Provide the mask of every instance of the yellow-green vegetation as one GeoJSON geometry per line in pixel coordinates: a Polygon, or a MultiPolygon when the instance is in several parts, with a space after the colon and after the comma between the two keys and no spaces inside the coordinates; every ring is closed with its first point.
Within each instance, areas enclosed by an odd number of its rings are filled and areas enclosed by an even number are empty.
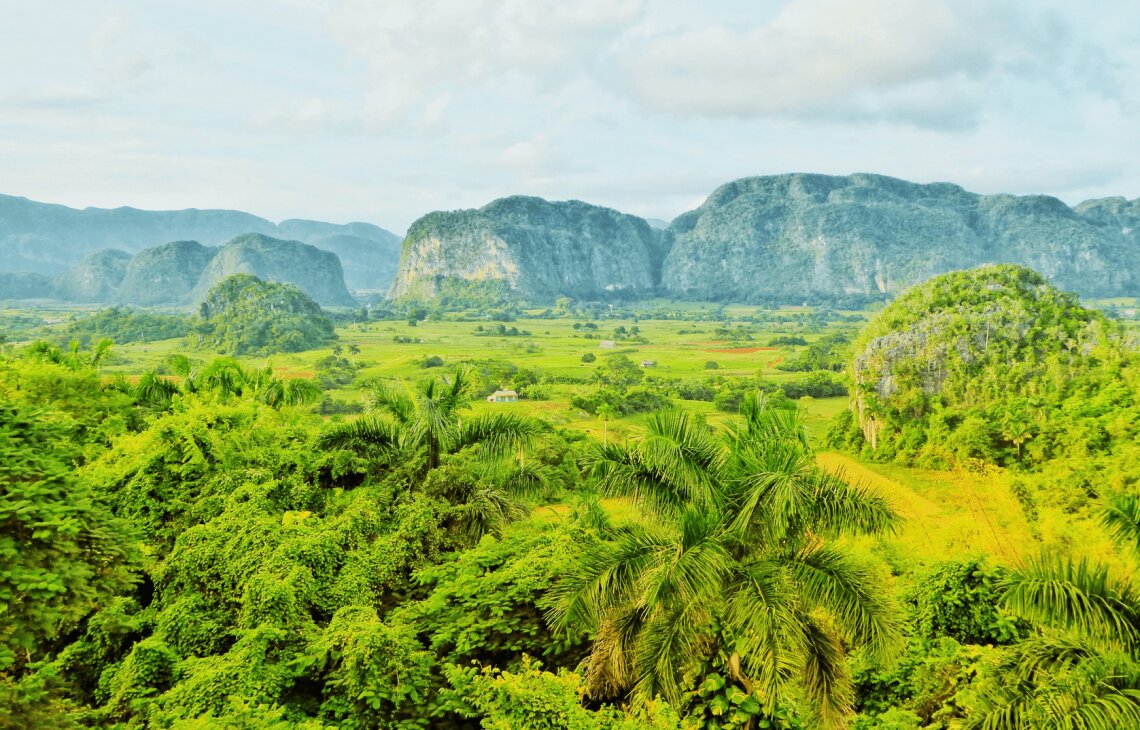
{"type": "MultiPolygon", "coordinates": [[[[1043,398],[1044,424],[1020,445],[991,433],[990,452],[958,451],[969,406],[931,393],[929,411],[880,403],[900,433],[922,427],[923,443],[881,451],[864,443],[856,399],[831,395],[848,384],[835,362],[850,363],[870,341],[921,322],[921,299],[902,297],[913,321],[888,308],[859,336],[869,314],[654,302],[606,307],[559,301],[550,309],[443,310],[413,305],[337,315],[336,339],[315,350],[229,357],[185,340],[59,344],[69,311],[7,313],[11,335],[0,351],[0,595],[5,597],[0,665],[0,727],[499,728],[767,728],[1134,727],[1140,723],[1135,549],[1138,543],[1135,352],[1126,337],[1091,347],[1041,345],[1044,366],[1007,391],[1043,398]],[[946,460],[919,459],[925,446],[947,448],[946,460]],[[514,389],[518,402],[490,403],[486,395],[514,389]],[[1069,435],[1032,448],[1046,428],[1069,435]]],[[[964,392],[993,394],[978,407],[1006,402],[990,371],[1009,359],[980,350],[982,372],[956,372],[964,392]]],[[[1060,316],[1114,329],[1061,296],[1041,291],[1060,316]]],[[[954,278],[957,297],[978,281],[954,278]]],[[[1020,321],[1046,321],[1026,306],[1020,321]]],[[[1010,338],[1002,354],[1027,346],[1010,338]]]]}

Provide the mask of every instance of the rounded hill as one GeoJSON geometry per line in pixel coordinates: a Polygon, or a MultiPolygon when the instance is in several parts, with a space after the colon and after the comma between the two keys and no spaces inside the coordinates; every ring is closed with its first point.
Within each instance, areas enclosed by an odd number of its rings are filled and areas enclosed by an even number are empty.
{"type": "Polygon", "coordinates": [[[942,275],[907,291],[869,323],[855,343],[852,371],[854,385],[853,422],[876,457],[909,459],[925,447],[943,449],[957,456],[994,461],[1020,456],[1026,442],[1037,438],[1034,447],[1044,456],[1064,438],[1048,428],[1049,414],[1073,394],[1100,376],[1104,363],[1120,356],[1119,330],[1102,315],[1082,307],[1075,295],[1059,290],[1034,270],[1014,265],[990,265],[942,275]]]}

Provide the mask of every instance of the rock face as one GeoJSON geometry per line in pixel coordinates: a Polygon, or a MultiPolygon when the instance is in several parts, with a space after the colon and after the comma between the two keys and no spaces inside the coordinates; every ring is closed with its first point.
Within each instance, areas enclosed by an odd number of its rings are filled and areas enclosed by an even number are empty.
{"type": "Polygon", "coordinates": [[[278,224],[240,211],[218,210],[145,211],[132,208],[103,209],[89,208],[81,210],[0,194],[0,271],[38,273],[58,277],[74,267],[88,254],[105,249],[114,249],[134,253],[171,241],[196,240],[208,246],[220,244],[246,233],[257,233],[304,242],[345,256],[346,276],[353,288],[385,291],[390,284],[399,259],[399,238],[388,231],[367,223],[334,224],[307,220],[288,220],[278,224]]]}
{"type": "Polygon", "coordinates": [[[354,306],[355,302],[345,286],[341,262],[335,254],[298,241],[285,241],[257,234],[246,234],[227,243],[208,261],[195,286],[192,297],[195,301],[201,300],[215,284],[235,274],[250,274],[264,281],[293,284],[321,305],[330,306],[354,306]]]}
{"type": "Polygon", "coordinates": [[[217,247],[206,247],[195,241],[177,241],[142,251],[133,258],[128,265],[121,284],[114,297],[116,303],[137,306],[182,306],[190,304],[194,290],[206,267],[218,252],[217,247]]]}
{"type": "Polygon", "coordinates": [[[663,238],[642,219],[577,201],[553,202],[531,197],[511,197],[494,201],[481,209],[431,213],[413,223],[404,242],[399,271],[389,297],[432,297],[440,280],[451,278],[473,281],[505,282],[521,295],[542,300],[564,295],[582,298],[613,296],[651,296],[656,292],[664,250],[663,238]]]}
{"type": "Polygon", "coordinates": [[[110,301],[123,280],[131,258],[129,253],[114,249],[108,249],[89,254],[79,263],[56,281],[56,296],[67,301],[100,303],[110,301]]]}
{"type": "Polygon", "coordinates": [[[1058,286],[1092,297],[1140,294],[1140,202],[1117,199],[1087,202],[1073,209],[1053,197],[978,196],[948,183],[921,185],[883,176],[860,174],[843,177],[795,174],[741,179],[718,188],[701,207],[675,219],[668,230],[674,242],[664,264],[663,285],[669,294],[682,298],[760,302],[881,298],[943,272],[990,263],[1016,263],[1040,270],[1058,286]]]}

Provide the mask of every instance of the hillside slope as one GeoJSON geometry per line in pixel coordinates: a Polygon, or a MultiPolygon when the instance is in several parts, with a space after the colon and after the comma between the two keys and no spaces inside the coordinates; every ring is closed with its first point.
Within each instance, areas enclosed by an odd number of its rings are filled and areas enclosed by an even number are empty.
{"type": "Polygon", "coordinates": [[[470,281],[503,282],[522,295],[542,300],[563,295],[584,298],[608,296],[651,296],[656,290],[663,253],[661,236],[642,219],[578,201],[553,202],[531,197],[511,197],[494,201],[480,209],[432,213],[413,223],[404,242],[400,270],[389,294],[392,298],[433,296],[441,280],[452,278],[470,281]]]}
{"type": "Polygon", "coordinates": [[[1090,297],[1140,294],[1140,202],[1115,199],[1086,202],[1074,209],[1047,196],[977,195],[946,183],[923,185],[878,175],[858,174],[845,177],[792,174],[740,179],[717,188],[700,207],[675,219],[669,229],[674,242],[664,265],[663,286],[673,296],[695,299],[785,303],[801,300],[867,300],[892,295],[940,273],[990,263],[1013,263],[1031,267],[1048,276],[1055,285],[1090,297]]]}
{"type": "Polygon", "coordinates": [[[308,243],[342,256],[350,288],[386,290],[395,272],[399,256],[399,236],[369,223],[336,224],[298,219],[287,220],[277,224],[257,216],[234,210],[203,210],[149,211],[126,207],[111,209],[87,208],[82,210],[0,194],[0,271],[61,275],[78,264],[88,254],[105,249],[114,249],[134,253],[173,241],[194,240],[208,246],[221,244],[243,234],[254,233],[308,243]]]}

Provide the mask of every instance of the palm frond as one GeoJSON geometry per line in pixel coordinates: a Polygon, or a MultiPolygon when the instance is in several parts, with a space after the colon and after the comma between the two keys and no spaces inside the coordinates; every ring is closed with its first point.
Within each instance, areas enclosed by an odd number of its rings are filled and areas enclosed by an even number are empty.
{"type": "Polygon", "coordinates": [[[555,481],[555,477],[549,466],[539,463],[529,462],[522,465],[514,465],[504,476],[502,482],[504,487],[509,494],[516,497],[535,497],[547,492],[555,481]]]}
{"type": "Polygon", "coordinates": [[[1140,727],[1140,666],[1128,655],[1117,652],[1105,653],[1088,643],[1070,636],[1042,635],[1025,640],[1015,645],[1000,667],[1002,681],[983,686],[973,702],[967,727],[989,730],[1018,730],[1043,727],[1106,730],[1128,727],[1140,727]]]}
{"type": "Polygon", "coordinates": [[[854,688],[841,638],[833,628],[825,624],[816,616],[805,614],[800,616],[799,625],[802,637],[801,646],[803,652],[802,685],[816,719],[815,727],[823,728],[843,728],[854,709],[854,688]]]}
{"type": "Polygon", "coordinates": [[[679,540],[670,546],[644,575],[644,601],[651,606],[678,601],[685,604],[710,600],[720,594],[732,568],[732,558],[720,540],[719,521],[715,515],[708,514],[696,508],[690,508],[681,515],[679,540]]]}
{"type": "Polygon", "coordinates": [[[753,685],[758,685],[768,713],[774,712],[779,698],[797,670],[801,652],[795,639],[798,633],[798,601],[786,570],[775,561],[763,560],[754,562],[737,571],[726,588],[728,599],[724,619],[736,641],[735,650],[740,656],[742,667],[753,685]]]}
{"type": "Polygon", "coordinates": [[[543,424],[536,419],[513,413],[494,413],[476,416],[463,421],[454,444],[455,449],[476,445],[491,455],[502,456],[510,453],[524,446],[541,434],[544,428],[543,424]]]}
{"type": "Polygon", "coordinates": [[[283,382],[279,404],[279,406],[293,406],[313,403],[319,400],[323,394],[322,388],[313,380],[301,378],[276,379],[283,382]]]}
{"type": "Polygon", "coordinates": [[[1135,495],[1119,495],[1108,500],[1101,515],[1102,524],[1107,528],[1114,539],[1121,546],[1140,556],[1140,498],[1135,495]]]}
{"type": "Polygon", "coordinates": [[[614,444],[600,444],[593,442],[587,448],[578,464],[596,483],[596,488],[601,495],[612,497],[628,497],[641,509],[657,515],[677,515],[687,502],[687,490],[673,480],[672,475],[646,463],[641,450],[614,444]]]}
{"type": "Polygon", "coordinates": [[[732,530],[738,535],[765,534],[769,542],[779,542],[793,524],[806,522],[811,513],[815,499],[814,481],[816,469],[813,457],[796,444],[768,442],[748,444],[733,450],[733,476],[726,485],[730,493],[728,499],[733,516],[732,530]]]}
{"type": "Polygon", "coordinates": [[[870,568],[855,561],[837,548],[820,544],[807,547],[788,557],[787,564],[802,598],[808,607],[824,610],[830,617],[836,630],[852,644],[864,646],[874,656],[884,659],[892,658],[902,641],[898,610],[889,598],[889,593],[870,568]]]}
{"type": "Polygon", "coordinates": [[[412,420],[414,412],[414,404],[412,398],[408,396],[407,388],[388,381],[382,381],[371,386],[364,395],[370,409],[386,413],[395,419],[398,423],[407,424],[412,420]]]}
{"type": "Polygon", "coordinates": [[[675,706],[680,706],[682,698],[681,678],[687,674],[691,667],[705,659],[697,648],[710,629],[709,620],[711,616],[706,605],[698,601],[678,603],[654,611],[645,623],[634,655],[638,678],[634,690],[641,699],[650,700],[660,695],[675,706]]]}
{"type": "Polygon", "coordinates": [[[746,394],[741,402],[740,411],[743,423],[730,425],[730,438],[736,442],[757,441],[775,443],[794,443],[806,449],[809,445],[802,415],[796,408],[776,407],[767,395],[759,391],[753,391],[746,394]]]}
{"type": "Polygon", "coordinates": [[[510,523],[525,517],[528,513],[525,507],[504,491],[486,482],[479,482],[465,497],[465,501],[454,508],[453,519],[458,531],[465,535],[472,544],[476,543],[486,535],[501,537],[504,528],[510,523]]]}
{"type": "Polygon", "coordinates": [[[1029,561],[1025,567],[1011,572],[1006,578],[1003,602],[1016,613],[1030,620],[1076,632],[1081,636],[1111,648],[1119,647],[1134,652],[1140,644],[1140,618],[1137,614],[1138,599],[1130,584],[1112,579],[1106,566],[1091,563],[1086,559],[1075,561],[1070,558],[1046,554],[1037,559],[1029,561]]]}
{"type": "Polygon", "coordinates": [[[333,425],[321,433],[317,440],[318,447],[324,449],[335,449],[340,448],[360,452],[370,449],[390,450],[400,448],[403,444],[403,430],[399,425],[386,418],[373,416],[366,416],[351,422],[333,425]]]}
{"type": "Polygon", "coordinates": [[[141,404],[150,408],[163,409],[169,407],[173,397],[181,392],[177,385],[161,376],[156,371],[152,370],[144,373],[140,378],[134,389],[135,398],[141,404]]]}
{"type": "Polygon", "coordinates": [[[640,605],[630,605],[614,612],[614,617],[604,620],[595,634],[592,650],[586,662],[585,682],[587,695],[595,699],[616,698],[626,693],[636,683],[635,649],[648,616],[646,608],[640,605]]]}
{"type": "Polygon", "coordinates": [[[676,534],[658,526],[639,525],[622,526],[613,532],[612,539],[585,546],[576,561],[558,583],[552,593],[554,598],[548,619],[558,630],[564,630],[570,625],[578,625],[591,629],[597,627],[614,608],[635,603],[634,596],[642,591],[644,574],[661,552],[669,549],[676,544],[676,534]]]}
{"type": "Polygon", "coordinates": [[[843,472],[829,473],[817,468],[813,479],[815,495],[812,526],[817,533],[833,536],[860,534],[892,534],[900,527],[902,519],[887,499],[876,493],[870,486],[850,484],[843,472]]]}
{"type": "Polygon", "coordinates": [[[646,433],[637,446],[642,461],[651,471],[668,475],[672,482],[683,491],[686,502],[710,508],[719,502],[718,482],[721,478],[726,457],[725,450],[706,428],[689,414],[682,411],[663,411],[650,416],[646,424],[646,433]]]}
{"type": "Polygon", "coordinates": [[[438,397],[446,413],[453,414],[469,405],[470,401],[471,379],[470,372],[465,366],[457,366],[451,378],[443,381],[445,386],[440,393],[438,397]]]}

